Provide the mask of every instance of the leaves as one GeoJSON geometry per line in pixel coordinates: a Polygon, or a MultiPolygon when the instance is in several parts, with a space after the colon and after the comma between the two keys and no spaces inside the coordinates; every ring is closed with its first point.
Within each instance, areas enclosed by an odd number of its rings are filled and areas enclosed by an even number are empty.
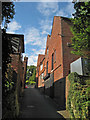
{"type": "Polygon", "coordinates": [[[10,54],[11,52],[11,41],[9,41],[6,33],[7,25],[10,21],[10,19],[13,19],[15,13],[14,10],[14,6],[13,2],[2,2],[2,22],[4,25],[4,29],[2,31],[2,69],[3,67],[2,72],[2,80],[3,78],[2,82],[3,86],[1,87],[3,87],[3,91],[5,91],[5,87],[6,89],[5,84],[6,84],[5,77],[5,72],[6,72],[8,67],[7,66],[9,62],[10,64],[11,60],[10,54]]]}
{"type": "Polygon", "coordinates": [[[2,21],[4,21],[4,28],[6,29],[7,28],[7,24],[11,21],[11,18],[12,20],[15,14],[14,8],[15,10],[13,2],[2,2],[2,21]]]}
{"type": "Polygon", "coordinates": [[[73,25],[71,30],[74,36],[72,39],[72,43],[74,51],[71,52],[71,53],[82,56],[89,57],[90,57],[90,56],[87,55],[85,51],[89,51],[90,49],[89,45],[90,37],[90,2],[76,2],[74,5],[74,7],[76,11],[74,14],[74,19],[72,19],[73,25]]]}
{"type": "MultiPolygon", "coordinates": [[[[8,65],[11,61],[11,55],[10,57],[11,49],[11,41],[9,41],[6,33],[3,29],[2,32],[2,82],[3,92],[4,92],[6,88],[5,84],[6,84],[5,78],[6,80],[5,75],[7,71],[8,65]]],[[[9,77],[11,77],[10,75],[9,77]]]]}
{"type": "MultiPolygon", "coordinates": [[[[68,109],[71,114],[71,118],[76,118],[74,119],[79,118],[81,119],[86,118],[84,119],[88,118],[88,107],[90,103],[89,98],[89,94],[90,88],[87,82],[86,83],[86,78],[81,77],[76,73],[71,73],[71,75],[70,73],[68,77],[70,82],[69,96],[68,94],[67,107],[68,109]],[[83,79],[83,83],[82,81],[83,79]]],[[[88,78],[90,82],[90,78],[88,76],[88,78]]]]}
{"type": "Polygon", "coordinates": [[[36,75],[36,66],[32,65],[31,66],[27,66],[27,70],[26,79],[26,83],[29,84],[35,84],[36,82],[35,83],[36,75]]]}

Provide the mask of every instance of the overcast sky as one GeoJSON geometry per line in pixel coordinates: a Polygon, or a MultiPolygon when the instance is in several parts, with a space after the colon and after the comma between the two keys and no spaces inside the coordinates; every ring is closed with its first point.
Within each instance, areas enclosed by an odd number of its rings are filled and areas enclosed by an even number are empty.
{"type": "Polygon", "coordinates": [[[45,52],[46,42],[48,33],[49,34],[51,34],[52,25],[54,16],[60,16],[67,17],[71,18],[72,17],[72,13],[74,13],[74,7],[73,3],[69,2],[15,2],[15,13],[16,11],[14,18],[8,26],[7,32],[9,33],[22,34],[24,35],[25,51],[24,55],[28,56],[28,65],[36,65],[37,63],[38,54],[44,54],[45,52]]]}

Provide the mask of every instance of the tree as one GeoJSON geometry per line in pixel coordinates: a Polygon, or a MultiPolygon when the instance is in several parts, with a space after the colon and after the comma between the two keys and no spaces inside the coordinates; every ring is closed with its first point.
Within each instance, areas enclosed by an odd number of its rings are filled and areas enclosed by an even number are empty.
{"type": "Polygon", "coordinates": [[[3,93],[4,92],[6,88],[5,85],[7,81],[5,75],[5,71],[6,73],[8,66],[7,68],[8,63],[12,62],[11,61],[11,59],[10,54],[12,50],[11,47],[11,41],[9,40],[8,39],[6,31],[7,27],[7,24],[11,21],[9,20],[13,19],[15,13],[14,10],[14,6],[13,2],[2,2],[2,22],[4,25],[4,29],[2,31],[2,69],[3,67],[2,72],[2,82],[3,86],[2,84],[3,89],[3,93]]]}
{"type": "Polygon", "coordinates": [[[4,26],[5,30],[7,28],[7,24],[10,23],[11,19],[13,19],[13,18],[15,14],[14,8],[15,10],[13,2],[2,2],[2,19],[4,26]]]}
{"type": "Polygon", "coordinates": [[[8,40],[6,32],[7,26],[7,24],[11,21],[9,20],[13,19],[15,13],[14,9],[14,5],[13,2],[2,2],[2,22],[4,25],[4,29],[2,31],[2,56],[3,60],[2,58],[2,63],[4,70],[3,68],[3,72],[6,72],[8,62],[9,64],[11,60],[10,59],[11,46],[11,42],[12,41],[8,40]]]}
{"type": "Polygon", "coordinates": [[[86,57],[88,58],[90,53],[90,48],[89,44],[90,40],[89,42],[90,38],[90,1],[88,2],[74,2],[74,9],[77,11],[72,15],[74,15],[74,19],[72,19],[73,24],[72,28],[72,32],[74,36],[72,39],[72,45],[74,49],[72,52],[74,54],[86,57]]]}
{"type": "Polygon", "coordinates": [[[32,65],[31,66],[27,66],[27,70],[26,79],[26,83],[30,84],[34,84],[35,83],[36,73],[36,66],[32,65]]]}

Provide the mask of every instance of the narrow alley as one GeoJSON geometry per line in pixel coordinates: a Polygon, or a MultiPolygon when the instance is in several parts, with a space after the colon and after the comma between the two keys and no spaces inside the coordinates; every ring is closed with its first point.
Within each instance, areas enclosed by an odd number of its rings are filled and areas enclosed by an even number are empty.
{"type": "Polygon", "coordinates": [[[46,96],[40,93],[38,89],[34,88],[28,88],[24,90],[24,93],[22,98],[21,107],[19,118],[57,118],[64,119],[63,116],[62,116],[58,113],[57,112],[56,105],[53,101],[53,100],[46,96]]]}

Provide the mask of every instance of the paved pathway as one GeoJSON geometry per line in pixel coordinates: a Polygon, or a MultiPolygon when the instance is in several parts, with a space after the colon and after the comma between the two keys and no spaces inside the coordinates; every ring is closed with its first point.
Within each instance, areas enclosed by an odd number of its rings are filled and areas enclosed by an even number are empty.
{"type": "Polygon", "coordinates": [[[20,113],[19,118],[60,118],[61,120],[64,118],[57,112],[56,105],[53,101],[53,100],[46,96],[40,93],[38,89],[32,88],[28,88],[24,90],[24,93],[22,98],[21,109],[20,113]]]}

